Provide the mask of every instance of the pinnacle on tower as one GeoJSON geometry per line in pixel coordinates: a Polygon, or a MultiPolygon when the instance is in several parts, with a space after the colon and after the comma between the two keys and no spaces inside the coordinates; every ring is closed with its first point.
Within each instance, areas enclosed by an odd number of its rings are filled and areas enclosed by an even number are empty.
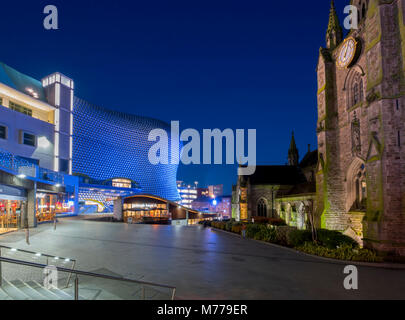
{"type": "Polygon", "coordinates": [[[332,0],[331,2],[331,6],[330,10],[328,27],[326,37],[326,44],[328,49],[335,49],[343,39],[343,31],[339,21],[339,19],[335,9],[334,1],[332,0]]]}
{"type": "Polygon", "coordinates": [[[289,150],[288,153],[288,164],[291,166],[298,166],[299,156],[298,149],[295,142],[294,132],[292,132],[292,137],[289,150]]]}

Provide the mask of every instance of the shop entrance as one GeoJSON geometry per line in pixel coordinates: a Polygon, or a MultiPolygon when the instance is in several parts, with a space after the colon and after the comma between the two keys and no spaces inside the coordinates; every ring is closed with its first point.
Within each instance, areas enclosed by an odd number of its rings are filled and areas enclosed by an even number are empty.
{"type": "Polygon", "coordinates": [[[74,198],[73,194],[68,192],[64,193],[54,193],[44,190],[38,190],[36,194],[36,218],[38,223],[54,221],[57,215],[68,214],[74,212],[74,198]]]}
{"type": "Polygon", "coordinates": [[[12,231],[17,231],[21,224],[21,208],[23,204],[23,201],[17,200],[4,200],[0,199],[0,234],[12,231]]]}

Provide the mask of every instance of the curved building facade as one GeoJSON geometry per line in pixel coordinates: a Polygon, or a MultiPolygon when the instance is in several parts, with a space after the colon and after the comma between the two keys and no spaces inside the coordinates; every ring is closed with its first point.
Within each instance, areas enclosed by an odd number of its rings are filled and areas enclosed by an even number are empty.
{"type": "Polygon", "coordinates": [[[92,105],[84,100],[75,97],[73,112],[73,161],[72,168],[73,174],[81,175],[100,180],[106,180],[120,178],[129,179],[139,184],[143,193],[155,195],[173,201],[179,200],[176,181],[178,165],[174,164],[165,165],[161,164],[155,165],[151,164],[148,157],[149,150],[155,142],[148,141],[148,135],[152,129],[162,129],[166,131],[170,140],[170,125],[159,120],[113,111],[92,105]]]}

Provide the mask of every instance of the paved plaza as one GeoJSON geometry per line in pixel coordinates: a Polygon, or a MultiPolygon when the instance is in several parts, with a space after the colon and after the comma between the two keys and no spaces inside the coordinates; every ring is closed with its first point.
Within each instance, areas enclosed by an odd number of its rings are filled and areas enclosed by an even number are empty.
{"type": "Polygon", "coordinates": [[[195,226],[186,227],[149,225],[130,225],[119,223],[97,222],[69,218],[60,220],[55,231],[52,224],[45,224],[31,230],[30,245],[25,244],[25,233],[21,231],[0,236],[0,244],[12,247],[77,259],[77,269],[86,271],[103,272],[128,278],[170,285],[177,287],[176,299],[373,299],[405,299],[405,270],[359,266],[359,291],[346,291],[343,286],[345,264],[312,257],[286,249],[250,240],[244,240],[235,235],[195,226]]]}

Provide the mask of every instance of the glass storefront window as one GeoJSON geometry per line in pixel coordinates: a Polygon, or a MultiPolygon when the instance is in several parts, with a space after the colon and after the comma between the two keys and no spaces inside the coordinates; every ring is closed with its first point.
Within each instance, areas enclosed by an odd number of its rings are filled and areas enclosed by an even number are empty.
{"type": "Polygon", "coordinates": [[[20,226],[21,212],[22,201],[6,200],[0,200],[0,234],[3,233],[17,230],[20,226]]]}
{"type": "Polygon", "coordinates": [[[60,214],[64,214],[74,212],[74,200],[70,193],[56,193],[58,194],[50,193],[45,193],[37,192],[37,199],[36,214],[38,222],[48,221],[52,221],[55,219],[55,215],[60,214]]]}
{"type": "Polygon", "coordinates": [[[112,181],[112,185],[113,187],[122,188],[130,188],[132,187],[132,183],[131,180],[125,179],[113,179],[112,181]]]}

